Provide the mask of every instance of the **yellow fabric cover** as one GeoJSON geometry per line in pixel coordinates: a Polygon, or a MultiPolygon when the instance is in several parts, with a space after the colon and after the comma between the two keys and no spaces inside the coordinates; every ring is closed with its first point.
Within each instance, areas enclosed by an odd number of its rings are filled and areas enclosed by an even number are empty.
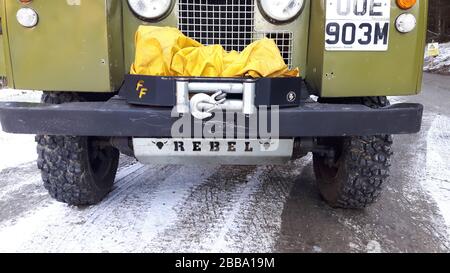
{"type": "Polygon", "coordinates": [[[257,41],[249,45],[240,54],[236,51],[227,52],[219,45],[204,46],[198,42],[186,36],[178,29],[169,27],[140,26],[136,34],[136,50],[135,61],[131,68],[131,74],[162,76],[221,77],[299,77],[299,69],[289,70],[283,59],[277,46],[273,40],[265,38],[257,41]]]}

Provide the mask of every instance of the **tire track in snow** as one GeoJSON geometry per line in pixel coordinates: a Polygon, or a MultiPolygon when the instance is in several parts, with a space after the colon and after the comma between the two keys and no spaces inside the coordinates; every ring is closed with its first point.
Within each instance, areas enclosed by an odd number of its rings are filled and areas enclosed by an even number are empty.
{"type": "MultiPolygon", "coordinates": [[[[42,247],[46,249],[41,251],[51,251],[55,250],[57,244],[64,242],[66,237],[77,235],[73,233],[74,227],[71,226],[72,223],[78,223],[83,221],[86,211],[91,215],[95,212],[95,207],[92,208],[92,211],[72,208],[64,204],[55,201],[47,195],[47,199],[49,203],[45,205],[40,204],[36,209],[32,210],[24,216],[20,218],[16,221],[15,219],[10,219],[0,227],[0,251],[38,251],[42,247]],[[52,238],[48,248],[43,241],[50,237],[52,238]],[[65,232],[58,228],[65,225],[65,232]],[[18,238],[16,234],[22,235],[18,238]],[[12,232],[16,229],[16,233],[12,232]]],[[[132,170],[137,166],[132,166],[132,170]]]]}
{"type": "Polygon", "coordinates": [[[43,186],[40,173],[37,169],[36,162],[24,164],[13,168],[4,169],[0,174],[0,224],[9,220],[13,220],[19,218],[27,213],[36,209],[36,207],[41,207],[45,204],[51,201],[48,195],[48,193],[43,186]]]}
{"type": "Polygon", "coordinates": [[[159,233],[155,240],[152,244],[147,246],[146,251],[159,252],[194,252],[205,251],[200,244],[205,236],[210,236],[211,232],[220,228],[220,227],[227,218],[227,214],[231,211],[233,211],[237,201],[244,191],[249,187],[253,188],[252,180],[259,176],[254,174],[256,167],[252,166],[245,167],[229,166],[222,166],[210,177],[192,191],[187,199],[176,207],[176,210],[180,216],[178,220],[171,228],[159,233]]]}
{"type": "Polygon", "coordinates": [[[194,190],[182,206],[177,208],[183,216],[172,228],[157,236],[158,240],[154,242],[145,250],[161,252],[269,252],[273,251],[281,229],[281,216],[292,186],[297,180],[301,170],[311,159],[306,158],[284,166],[236,167],[221,167],[219,172],[212,176],[203,184],[194,190]]]}
{"type": "Polygon", "coordinates": [[[204,238],[201,244],[201,248],[208,251],[221,252],[230,252],[230,245],[226,237],[230,231],[234,231],[239,224],[235,221],[238,215],[244,212],[242,209],[249,202],[252,195],[258,190],[261,185],[259,181],[263,174],[268,171],[272,167],[258,167],[255,172],[249,180],[247,184],[241,189],[235,198],[232,203],[232,208],[224,213],[221,223],[215,226],[219,229],[217,230],[215,229],[209,232],[208,236],[204,238]]]}
{"type": "MultiPolygon", "coordinates": [[[[131,173],[135,176],[127,179],[134,181],[132,187],[121,190],[126,192],[121,199],[108,199],[105,205],[99,204],[98,209],[101,215],[90,218],[88,222],[82,224],[82,229],[76,233],[76,238],[68,237],[57,247],[58,251],[67,252],[79,251],[86,252],[100,252],[104,251],[119,252],[141,252],[158,231],[164,229],[172,223],[178,216],[172,212],[172,207],[178,204],[190,192],[190,188],[202,182],[205,176],[209,176],[215,170],[208,168],[193,168],[167,165],[161,167],[161,171],[155,172],[131,173]]],[[[118,190],[115,195],[121,194],[118,190]]]]}
{"type": "Polygon", "coordinates": [[[435,200],[445,221],[447,228],[447,238],[450,239],[450,148],[450,118],[439,115],[435,117],[435,118],[428,133],[427,140],[427,157],[426,161],[427,173],[427,179],[422,182],[424,187],[435,200]]]}
{"type": "MultiPolygon", "coordinates": [[[[42,207],[46,203],[53,201],[49,196],[47,190],[44,188],[40,172],[37,167],[36,160],[34,162],[23,164],[16,167],[4,169],[0,173],[0,223],[9,220],[17,218],[25,214],[30,210],[34,210],[38,207],[42,207]]],[[[132,168],[126,168],[136,164],[136,162],[122,156],[121,160],[117,180],[121,180],[120,175],[127,173],[131,173],[137,169],[138,165],[132,168]]]]}
{"type": "Polygon", "coordinates": [[[310,157],[306,157],[284,166],[268,166],[260,170],[261,174],[255,177],[253,182],[257,187],[253,190],[243,195],[239,203],[235,205],[235,210],[227,216],[227,220],[220,231],[210,234],[209,238],[213,238],[212,242],[204,241],[205,246],[211,245],[208,251],[218,252],[273,252],[280,235],[282,220],[282,214],[287,200],[290,195],[294,183],[301,183],[298,179],[302,170],[310,161],[310,157]]]}
{"type": "Polygon", "coordinates": [[[140,164],[136,164],[126,168],[119,173],[115,191],[102,203],[96,206],[83,209],[74,208],[54,201],[44,207],[40,207],[36,210],[30,212],[25,216],[15,221],[9,221],[0,226],[0,251],[31,251],[35,252],[44,251],[55,251],[60,252],[61,250],[72,251],[66,246],[88,237],[96,241],[96,233],[107,227],[111,224],[100,221],[112,214],[115,209],[120,209],[121,200],[127,196],[124,192],[128,193],[132,192],[131,185],[140,182],[135,180],[146,172],[151,177],[158,178],[159,166],[146,167],[140,164]],[[18,236],[10,236],[7,234],[21,234],[20,238],[14,238],[18,236]],[[29,226],[33,226],[32,230],[29,226]],[[9,238],[13,238],[12,242],[9,238]]]}
{"type": "Polygon", "coordinates": [[[82,222],[83,229],[76,228],[75,234],[70,234],[62,240],[58,247],[62,252],[83,251],[94,251],[98,252],[106,250],[102,245],[109,245],[111,251],[120,251],[126,244],[121,246],[122,242],[113,238],[123,236],[125,231],[133,233],[133,229],[139,225],[139,220],[146,206],[142,204],[147,202],[149,195],[159,187],[161,182],[171,173],[175,172],[180,167],[176,166],[162,166],[156,165],[146,166],[139,163],[124,169],[118,176],[115,187],[109,196],[101,203],[90,208],[92,211],[82,222]],[[98,238],[101,238],[100,243],[98,243],[98,238]],[[118,232],[121,236],[116,236],[118,232]]]}
{"type": "Polygon", "coordinates": [[[8,196],[19,191],[26,186],[33,185],[42,184],[41,176],[37,169],[36,162],[33,162],[20,165],[16,167],[4,169],[5,170],[0,171],[0,200],[7,200],[8,196]]]}
{"type": "Polygon", "coordinates": [[[184,230],[179,229],[177,224],[180,218],[184,217],[187,212],[185,205],[189,203],[189,198],[194,191],[219,172],[220,167],[207,167],[183,166],[179,173],[173,175],[165,180],[161,188],[153,194],[152,206],[147,212],[143,226],[140,243],[138,246],[139,251],[153,252],[164,251],[166,252],[171,250],[162,248],[158,240],[162,238],[163,234],[167,234],[167,230],[177,230],[177,233],[173,236],[164,237],[173,242],[172,247],[178,248],[174,242],[177,235],[184,232],[184,230]],[[177,210],[181,205],[184,210],[177,210]]]}
{"type": "Polygon", "coordinates": [[[0,251],[63,252],[141,252],[156,235],[170,226],[177,219],[178,215],[172,208],[184,200],[194,188],[215,172],[214,168],[197,168],[174,166],[152,166],[146,167],[138,164],[125,169],[119,173],[117,187],[111,196],[104,202],[96,206],[83,209],[71,208],[63,204],[52,202],[46,207],[33,212],[26,217],[21,218],[18,222],[0,226],[0,251]],[[15,234],[20,234],[20,239],[15,234]],[[30,229],[30,225],[35,227],[30,229]]]}

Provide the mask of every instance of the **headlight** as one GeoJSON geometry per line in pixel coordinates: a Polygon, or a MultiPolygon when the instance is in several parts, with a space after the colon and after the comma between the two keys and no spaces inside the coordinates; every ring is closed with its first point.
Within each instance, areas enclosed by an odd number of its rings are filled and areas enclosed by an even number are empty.
{"type": "Polygon", "coordinates": [[[38,14],[33,9],[26,7],[18,10],[16,17],[19,23],[20,24],[25,27],[30,28],[36,26],[38,22],[38,14]]]}
{"type": "Polygon", "coordinates": [[[172,0],[128,0],[129,5],[131,9],[134,13],[140,17],[145,20],[152,20],[161,19],[168,14],[172,6],[172,0]]]}
{"type": "Polygon", "coordinates": [[[271,21],[273,20],[277,22],[286,22],[290,21],[295,18],[300,14],[303,9],[305,0],[259,0],[259,5],[261,10],[271,21]]]}

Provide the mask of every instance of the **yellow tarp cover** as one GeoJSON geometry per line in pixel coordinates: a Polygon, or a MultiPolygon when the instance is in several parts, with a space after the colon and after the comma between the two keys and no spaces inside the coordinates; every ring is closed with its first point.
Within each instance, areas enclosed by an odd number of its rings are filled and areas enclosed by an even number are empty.
{"type": "Polygon", "coordinates": [[[236,51],[227,52],[219,45],[204,46],[198,42],[186,36],[178,29],[169,27],[140,26],[136,34],[136,50],[135,61],[131,68],[131,74],[164,76],[220,77],[299,77],[299,69],[289,70],[275,42],[271,39],[264,38],[253,43],[248,46],[240,54],[236,51]]]}

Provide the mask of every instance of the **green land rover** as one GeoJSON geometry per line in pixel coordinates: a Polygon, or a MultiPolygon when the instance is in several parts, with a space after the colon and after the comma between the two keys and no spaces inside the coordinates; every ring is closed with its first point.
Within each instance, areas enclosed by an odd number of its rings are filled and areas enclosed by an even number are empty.
{"type": "MultiPolygon", "coordinates": [[[[207,164],[238,165],[281,164],[312,153],[318,188],[324,199],[333,207],[362,208],[375,202],[388,179],[392,153],[392,135],[418,133],[421,127],[423,108],[420,104],[390,104],[387,97],[419,94],[421,87],[428,0],[123,0],[0,0],[0,74],[2,87],[12,89],[43,90],[42,103],[0,102],[0,119],[3,130],[10,133],[37,135],[38,164],[46,188],[54,199],[76,206],[92,205],[101,201],[113,188],[120,153],[135,157],[142,163],[161,164],[207,164]],[[146,75],[130,72],[136,57],[136,33],[141,26],[174,29],[203,45],[218,45],[226,51],[238,54],[254,42],[262,39],[276,44],[280,57],[289,69],[299,68],[299,77],[275,77],[250,73],[241,77],[176,75],[146,75]]],[[[160,36],[159,46],[164,49],[165,36],[160,36]]],[[[246,61],[255,62],[257,57],[249,57],[246,61]]],[[[150,49],[145,54],[155,54],[150,49]]]]}

